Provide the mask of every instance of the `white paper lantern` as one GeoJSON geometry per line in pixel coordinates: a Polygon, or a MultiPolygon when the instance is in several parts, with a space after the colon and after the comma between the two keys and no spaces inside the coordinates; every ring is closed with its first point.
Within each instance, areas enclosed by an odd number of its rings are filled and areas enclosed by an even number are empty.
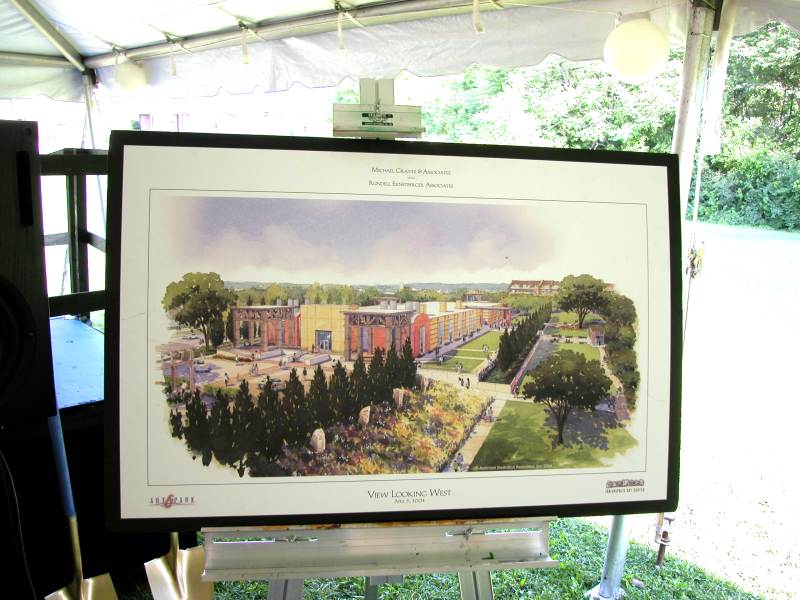
{"type": "Polygon", "coordinates": [[[609,34],[604,47],[604,60],[614,74],[623,82],[635,84],[648,80],[660,72],[668,60],[669,48],[666,34],[651,22],[647,13],[636,13],[619,18],[617,27],[609,34]]]}
{"type": "Polygon", "coordinates": [[[123,90],[127,92],[131,92],[144,87],[147,85],[147,73],[141,65],[131,61],[127,61],[116,65],[114,77],[117,84],[123,90]]]}

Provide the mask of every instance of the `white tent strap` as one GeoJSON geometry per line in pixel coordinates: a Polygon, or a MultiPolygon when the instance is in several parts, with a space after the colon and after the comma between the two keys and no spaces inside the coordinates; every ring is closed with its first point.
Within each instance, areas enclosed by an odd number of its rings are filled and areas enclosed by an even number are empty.
{"type": "Polygon", "coordinates": [[[481,0],[473,0],[472,11],[472,20],[474,31],[479,34],[485,33],[485,29],[481,20],[480,13],[480,6],[481,0]]]}
{"type": "Polygon", "coordinates": [[[364,24],[354,17],[349,9],[345,8],[339,0],[331,0],[337,13],[337,28],[338,50],[342,51],[345,50],[345,46],[343,28],[344,20],[345,16],[351,23],[360,28],[365,28],[364,24]]]}

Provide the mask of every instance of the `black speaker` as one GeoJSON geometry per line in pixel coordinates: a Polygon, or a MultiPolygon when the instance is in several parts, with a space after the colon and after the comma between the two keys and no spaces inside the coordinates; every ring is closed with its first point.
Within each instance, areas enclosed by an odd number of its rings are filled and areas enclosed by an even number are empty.
{"type": "Polygon", "coordinates": [[[0,429],[45,418],[56,412],[49,325],[49,312],[46,288],[38,155],[38,131],[36,122],[0,121],[0,429]]]}

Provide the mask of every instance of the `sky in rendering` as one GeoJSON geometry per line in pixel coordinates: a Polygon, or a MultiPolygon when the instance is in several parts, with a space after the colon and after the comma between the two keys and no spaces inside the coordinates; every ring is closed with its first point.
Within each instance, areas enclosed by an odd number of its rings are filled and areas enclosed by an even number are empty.
{"type": "Polygon", "coordinates": [[[641,257],[642,241],[635,233],[644,227],[640,206],[530,201],[507,201],[503,204],[467,203],[463,201],[423,202],[292,198],[173,196],[153,205],[151,216],[151,252],[169,259],[170,277],[178,278],[188,271],[216,271],[227,281],[363,284],[398,284],[407,282],[484,283],[507,283],[512,279],[559,279],[570,273],[589,273],[620,285],[630,275],[629,255],[641,257]]]}

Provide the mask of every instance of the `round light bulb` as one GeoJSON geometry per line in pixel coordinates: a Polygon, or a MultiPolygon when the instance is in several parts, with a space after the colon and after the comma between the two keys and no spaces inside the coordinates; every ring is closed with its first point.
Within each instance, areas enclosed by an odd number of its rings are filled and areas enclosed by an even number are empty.
{"type": "Polygon", "coordinates": [[[668,60],[669,48],[666,34],[653,23],[646,14],[638,14],[622,20],[607,38],[604,48],[604,60],[614,74],[623,82],[637,84],[653,77],[661,71],[668,60]]]}
{"type": "Polygon", "coordinates": [[[114,79],[121,89],[127,92],[131,92],[146,86],[147,84],[147,75],[143,67],[135,62],[128,61],[116,65],[114,79]]]}

